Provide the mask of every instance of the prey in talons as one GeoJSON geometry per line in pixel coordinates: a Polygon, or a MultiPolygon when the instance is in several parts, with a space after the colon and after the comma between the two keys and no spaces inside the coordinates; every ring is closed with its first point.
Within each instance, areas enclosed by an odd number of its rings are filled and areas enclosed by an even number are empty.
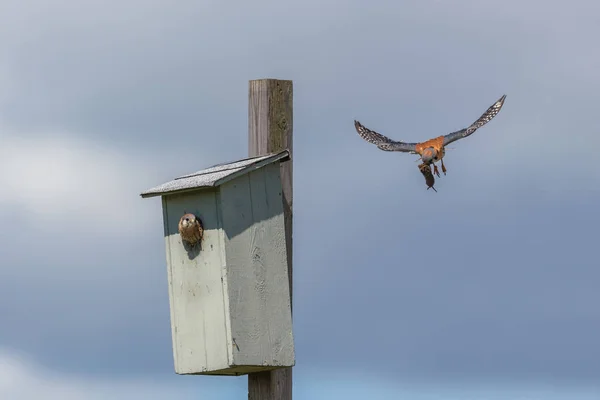
{"type": "Polygon", "coordinates": [[[445,155],[447,145],[454,142],[462,139],[468,137],[495,117],[503,107],[506,96],[504,94],[482,114],[477,120],[467,127],[462,129],[421,142],[408,142],[393,140],[381,134],[366,127],[356,120],[354,122],[355,128],[359,135],[366,141],[375,145],[381,150],[389,152],[401,152],[415,154],[419,156],[418,161],[423,162],[419,165],[419,169],[426,179],[427,186],[437,192],[433,186],[434,182],[434,174],[440,177],[440,173],[436,164],[439,160],[442,171],[445,176],[447,171],[444,164],[443,159],[445,155]],[[433,165],[433,173],[430,166],[433,165]]]}

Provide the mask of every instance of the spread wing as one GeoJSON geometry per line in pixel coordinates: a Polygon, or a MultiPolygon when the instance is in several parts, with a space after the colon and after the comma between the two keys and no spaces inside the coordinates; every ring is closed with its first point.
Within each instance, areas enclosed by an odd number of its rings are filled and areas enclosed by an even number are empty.
{"type": "Polygon", "coordinates": [[[501,109],[505,101],[506,95],[503,95],[500,99],[491,106],[482,114],[478,120],[477,120],[467,128],[448,134],[444,136],[444,147],[448,144],[468,136],[475,132],[476,130],[484,125],[493,119],[498,113],[501,109]]]}
{"type": "Polygon", "coordinates": [[[394,141],[387,137],[369,129],[365,127],[359,122],[355,120],[354,122],[356,130],[361,137],[368,142],[376,145],[380,149],[386,151],[395,151],[415,153],[416,143],[407,143],[400,141],[394,141]]]}

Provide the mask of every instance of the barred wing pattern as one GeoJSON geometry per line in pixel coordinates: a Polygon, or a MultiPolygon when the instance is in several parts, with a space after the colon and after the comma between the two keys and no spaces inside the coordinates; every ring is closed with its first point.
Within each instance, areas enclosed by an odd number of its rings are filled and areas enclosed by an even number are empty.
{"type": "Polygon", "coordinates": [[[484,125],[490,121],[498,114],[502,107],[505,101],[506,95],[503,95],[500,99],[491,106],[482,114],[478,120],[477,120],[467,128],[448,134],[444,136],[444,146],[448,144],[468,136],[475,132],[476,130],[484,125]]]}
{"type": "Polygon", "coordinates": [[[415,153],[416,143],[407,143],[399,141],[394,141],[387,137],[369,129],[365,127],[359,122],[355,120],[355,127],[358,133],[362,138],[368,142],[376,145],[380,149],[386,151],[395,151],[415,153]]]}

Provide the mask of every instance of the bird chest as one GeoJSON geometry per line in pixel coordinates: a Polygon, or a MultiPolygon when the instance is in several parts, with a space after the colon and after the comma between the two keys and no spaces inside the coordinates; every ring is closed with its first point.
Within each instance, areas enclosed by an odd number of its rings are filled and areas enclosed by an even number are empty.
{"type": "Polygon", "coordinates": [[[295,362],[286,240],[279,163],[285,161],[289,153],[283,152],[278,154],[254,158],[217,166],[179,178],[143,192],[141,197],[162,196],[162,205],[167,265],[173,352],[176,374],[240,375],[263,370],[293,366],[295,362]]]}

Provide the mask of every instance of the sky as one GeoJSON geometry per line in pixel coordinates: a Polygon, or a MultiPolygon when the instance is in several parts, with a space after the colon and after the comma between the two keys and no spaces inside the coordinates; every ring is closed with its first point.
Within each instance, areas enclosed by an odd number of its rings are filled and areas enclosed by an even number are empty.
{"type": "Polygon", "coordinates": [[[533,399],[596,399],[600,397],[600,303],[597,227],[600,222],[600,171],[593,153],[600,144],[595,114],[598,103],[600,55],[595,49],[600,32],[600,5],[593,1],[506,0],[502,2],[418,0],[365,2],[356,0],[252,1],[142,1],[8,0],[0,3],[0,226],[0,398],[5,399],[237,399],[246,397],[247,377],[180,377],[173,371],[165,254],[160,199],[141,199],[138,193],[180,175],[247,156],[248,80],[263,78],[291,79],[294,85],[294,274],[294,399],[533,399]],[[508,98],[497,117],[469,138],[453,143],[444,160],[449,173],[436,180],[437,193],[427,190],[413,154],[382,152],[356,135],[353,119],[396,140],[421,141],[467,127],[504,93],[508,98]]]}

